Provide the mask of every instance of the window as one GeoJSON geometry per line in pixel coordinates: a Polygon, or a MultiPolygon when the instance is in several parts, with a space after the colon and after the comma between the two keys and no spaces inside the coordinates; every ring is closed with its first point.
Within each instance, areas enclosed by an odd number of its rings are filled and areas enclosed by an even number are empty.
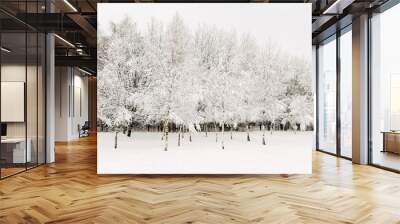
{"type": "Polygon", "coordinates": [[[400,105],[399,101],[400,97],[400,65],[399,61],[400,43],[400,34],[398,31],[398,23],[400,20],[400,5],[397,5],[379,14],[375,14],[371,20],[372,47],[371,52],[372,52],[371,93],[371,109],[370,113],[372,146],[370,155],[370,159],[373,164],[397,170],[400,170],[400,105]]]}
{"type": "Polygon", "coordinates": [[[318,147],[320,150],[332,153],[336,153],[336,40],[334,35],[332,38],[325,43],[321,44],[318,49],[318,111],[319,120],[318,125],[318,147]]]}
{"type": "Polygon", "coordinates": [[[340,38],[340,144],[341,142],[340,150],[341,156],[352,158],[352,37],[351,26],[350,26],[342,31],[340,38]]]}

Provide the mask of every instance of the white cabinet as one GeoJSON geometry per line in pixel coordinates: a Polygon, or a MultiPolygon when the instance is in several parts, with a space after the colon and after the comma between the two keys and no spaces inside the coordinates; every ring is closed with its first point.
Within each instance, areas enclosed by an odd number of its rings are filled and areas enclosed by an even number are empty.
{"type": "Polygon", "coordinates": [[[31,154],[32,143],[31,139],[28,138],[26,142],[27,143],[26,152],[25,149],[25,138],[8,138],[10,139],[5,139],[1,140],[1,144],[3,145],[7,145],[7,147],[11,147],[12,149],[12,162],[15,163],[20,163],[31,162],[32,160],[32,152],[31,154]]]}

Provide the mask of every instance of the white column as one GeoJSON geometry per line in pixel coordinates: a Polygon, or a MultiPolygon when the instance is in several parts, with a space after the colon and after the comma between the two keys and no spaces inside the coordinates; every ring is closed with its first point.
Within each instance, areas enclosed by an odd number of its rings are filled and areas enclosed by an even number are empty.
{"type": "Polygon", "coordinates": [[[47,65],[46,70],[46,114],[46,156],[46,163],[51,163],[55,161],[55,147],[54,143],[55,123],[55,57],[54,50],[55,46],[54,41],[54,34],[47,34],[46,39],[46,61],[47,65]]]}
{"type": "MultiPolygon", "coordinates": [[[[55,45],[54,34],[50,33],[46,35],[46,163],[50,163],[55,162],[55,147],[54,143],[55,125],[55,45]]],[[[54,12],[54,6],[50,1],[46,1],[46,12],[54,12]]]]}
{"type": "Polygon", "coordinates": [[[72,67],[58,66],[55,69],[55,87],[56,85],[55,92],[55,141],[67,141],[71,140],[70,131],[71,133],[71,106],[70,104],[72,99],[71,96],[71,79],[72,71],[71,73],[72,67]]]}
{"type": "Polygon", "coordinates": [[[352,102],[352,159],[354,163],[361,164],[367,164],[368,160],[368,15],[365,14],[353,19],[352,30],[352,70],[352,93],[353,97],[352,102]]]}

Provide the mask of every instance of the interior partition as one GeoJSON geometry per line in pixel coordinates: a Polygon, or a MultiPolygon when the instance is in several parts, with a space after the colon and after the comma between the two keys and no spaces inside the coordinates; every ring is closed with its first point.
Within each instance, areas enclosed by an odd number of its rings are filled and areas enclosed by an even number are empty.
{"type": "Polygon", "coordinates": [[[7,51],[2,50],[1,73],[1,124],[2,128],[1,139],[1,174],[3,178],[25,170],[27,163],[32,162],[32,140],[27,138],[26,112],[27,78],[28,69],[29,71],[33,68],[27,65],[26,36],[25,32],[19,33],[2,33],[1,38],[2,46],[6,46],[7,51]]]}
{"type": "MultiPolygon", "coordinates": [[[[16,23],[14,30],[1,29],[0,36],[1,55],[0,59],[1,103],[1,133],[0,156],[0,179],[5,178],[45,163],[45,125],[45,92],[45,45],[46,43],[44,34],[22,23],[16,23]]],[[[21,11],[28,12],[34,12],[31,10],[40,10],[36,7],[37,2],[31,4],[21,2],[21,11]]],[[[14,19],[10,16],[10,20],[14,19]]]]}
{"type": "Polygon", "coordinates": [[[60,66],[55,69],[56,76],[55,77],[55,141],[62,142],[77,139],[81,137],[80,130],[85,123],[89,121],[89,76],[84,73],[75,67],[64,67],[60,66]]]}

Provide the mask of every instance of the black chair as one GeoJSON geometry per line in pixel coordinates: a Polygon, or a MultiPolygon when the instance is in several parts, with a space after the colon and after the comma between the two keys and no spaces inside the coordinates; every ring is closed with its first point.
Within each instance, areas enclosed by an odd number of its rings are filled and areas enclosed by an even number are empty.
{"type": "Polygon", "coordinates": [[[84,125],[83,126],[79,128],[79,137],[87,137],[89,134],[90,124],[89,126],[89,121],[85,121],[84,125]]]}

